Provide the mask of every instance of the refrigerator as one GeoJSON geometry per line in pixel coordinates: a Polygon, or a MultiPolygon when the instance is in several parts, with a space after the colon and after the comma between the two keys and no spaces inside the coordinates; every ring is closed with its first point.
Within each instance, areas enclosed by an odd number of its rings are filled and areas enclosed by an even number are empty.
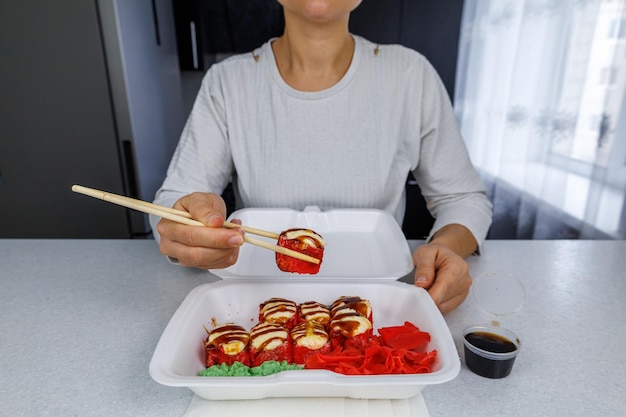
{"type": "Polygon", "coordinates": [[[31,0],[3,0],[0,5],[0,48],[3,58],[0,67],[0,228],[0,238],[140,238],[151,237],[146,215],[88,197],[72,193],[72,183],[151,201],[163,179],[186,118],[171,0],[58,0],[54,2],[31,0]]]}

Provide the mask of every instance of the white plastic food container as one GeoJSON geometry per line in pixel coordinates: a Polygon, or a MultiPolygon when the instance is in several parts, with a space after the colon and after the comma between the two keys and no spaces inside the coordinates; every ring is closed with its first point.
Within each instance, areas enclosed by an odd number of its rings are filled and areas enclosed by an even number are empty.
{"type": "Polygon", "coordinates": [[[163,333],[152,358],[149,369],[153,380],[168,386],[187,387],[201,397],[208,399],[257,399],[269,397],[336,397],[401,399],[415,396],[427,385],[445,383],[456,377],[460,370],[460,360],[449,330],[441,314],[425,290],[396,280],[412,272],[413,268],[410,250],[402,232],[390,214],[376,210],[334,210],[321,212],[314,207],[302,211],[266,209],[244,209],[233,214],[232,218],[240,218],[243,223],[257,228],[279,232],[293,227],[313,229],[327,241],[320,273],[313,275],[286,274],[277,268],[273,251],[246,244],[241,248],[238,263],[228,269],[211,271],[224,279],[215,283],[202,285],[192,290],[175,313],[163,333]],[[258,320],[258,305],[272,297],[286,298],[299,303],[312,300],[329,304],[342,295],[357,296],[368,299],[372,305],[374,329],[411,322],[432,335],[428,350],[436,349],[438,353],[432,372],[427,374],[399,375],[349,376],[322,370],[306,370],[286,371],[263,377],[202,377],[197,374],[204,368],[204,350],[202,341],[207,337],[203,326],[210,329],[215,324],[233,322],[250,329],[258,320]]]}

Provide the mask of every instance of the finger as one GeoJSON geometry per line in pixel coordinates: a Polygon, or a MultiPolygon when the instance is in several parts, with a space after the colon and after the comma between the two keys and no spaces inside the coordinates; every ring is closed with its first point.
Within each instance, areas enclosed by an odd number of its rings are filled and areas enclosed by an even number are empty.
{"type": "Polygon", "coordinates": [[[418,287],[428,289],[433,285],[434,281],[434,272],[431,274],[427,274],[423,272],[416,272],[414,279],[414,284],[418,287]]]}
{"type": "Polygon", "coordinates": [[[417,250],[414,259],[415,270],[414,279],[414,284],[419,287],[427,289],[431,287],[435,279],[436,274],[434,257],[430,251],[423,250],[418,254],[417,250]]]}
{"type": "Polygon", "coordinates": [[[176,258],[180,265],[205,269],[222,269],[233,265],[237,261],[239,248],[227,249],[219,249],[196,247],[191,247],[172,241],[162,244],[162,252],[167,252],[168,255],[176,258]]]}
{"type": "Polygon", "coordinates": [[[217,227],[222,227],[226,214],[226,206],[224,200],[218,195],[211,193],[192,193],[180,199],[175,205],[180,205],[180,208],[190,213],[193,218],[204,223],[208,226],[217,227]]]}
{"type": "Polygon", "coordinates": [[[180,224],[167,220],[163,220],[158,223],[157,228],[163,242],[172,241],[177,242],[189,247],[199,247],[219,249],[227,249],[241,246],[244,242],[243,237],[243,231],[240,229],[233,229],[219,228],[200,226],[191,226],[180,224]]]}
{"type": "Polygon", "coordinates": [[[455,296],[437,305],[442,314],[445,314],[453,310],[461,304],[466,298],[468,293],[462,293],[455,296]]]}
{"type": "Polygon", "coordinates": [[[200,268],[214,268],[230,266],[236,262],[238,255],[238,249],[242,240],[242,234],[238,231],[226,231],[241,239],[236,246],[228,245],[229,241],[225,244],[216,244],[219,240],[197,238],[198,233],[194,236],[187,233],[190,229],[200,229],[199,232],[205,231],[209,231],[209,236],[222,233],[222,229],[214,229],[202,226],[188,226],[166,221],[159,223],[157,227],[161,234],[161,239],[159,245],[159,249],[164,255],[176,258],[181,265],[188,266],[194,266],[200,268]]]}
{"type": "Polygon", "coordinates": [[[468,295],[471,284],[471,278],[468,274],[460,273],[454,270],[440,270],[434,283],[428,291],[435,304],[442,310],[448,311],[460,304],[468,295]]]}
{"type": "Polygon", "coordinates": [[[450,286],[448,283],[449,282],[445,277],[440,274],[432,285],[428,288],[428,292],[431,297],[437,306],[441,305],[453,296],[448,294],[450,286]]]}

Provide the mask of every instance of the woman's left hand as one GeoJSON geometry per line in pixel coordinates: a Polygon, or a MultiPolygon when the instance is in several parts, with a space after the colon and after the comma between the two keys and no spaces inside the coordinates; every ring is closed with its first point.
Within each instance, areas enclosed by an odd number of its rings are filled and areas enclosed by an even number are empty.
{"type": "Polygon", "coordinates": [[[464,301],[469,292],[472,281],[468,270],[468,266],[465,260],[451,249],[440,243],[431,242],[418,247],[413,254],[413,261],[416,267],[414,282],[416,286],[427,289],[431,297],[442,313],[447,313],[455,308],[464,301]]]}

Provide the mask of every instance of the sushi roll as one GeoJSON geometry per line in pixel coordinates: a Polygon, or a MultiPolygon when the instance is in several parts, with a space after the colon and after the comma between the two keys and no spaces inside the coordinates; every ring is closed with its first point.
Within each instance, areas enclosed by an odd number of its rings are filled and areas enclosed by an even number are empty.
{"type": "Polygon", "coordinates": [[[290,256],[276,252],[276,261],[278,268],[282,271],[303,274],[316,274],[319,272],[323,257],[325,243],[322,236],[311,230],[307,229],[289,229],[282,232],[279,236],[277,245],[283,247],[308,255],[320,261],[318,264],[294,258],[290,256]]]}
{"type": "Polygon", "coordinates": [[[330,320],[330,308],[316,301],[308,301],[300,304],[299,309],[299,321],[302,322],[313,321],[319,323],[324,326],[328,324],[330,320]]]}
{"type": "Polygon", "coordinates": [[[298,319],[297,314],[297,305],[295,302],[281,298],[272,298],[259,305],[259,322],[266,322],[280,325],[289,329],[293,328],[296,324],[298,319]]]}
{"type": "Polygon", "coordinates": [[[369,301],[356,297],[341,297],[331,305],[331,320],[329,324],[329,331],[332,346],[336,347],[340,346],[344,348],[354,347],[362,351],[369,345],[373,334],[372,311],[369,301]]]}
{"type": "Polygon", "coordinates": [[[249,342],[250,336],[247,330],[241,326],[230,323],[216,327],[210,332],[207,330],[208,335],[204,342],[205,354],[205,364],[207,368],[216,365],[222,364],[231,365],[236,362],[239,362],[246,366],[250,366],[250,356],[247,348],[249,342]]]}
{"type": "Polygon", "coordinates": [[[271,360],[278,361],[286,361],[293,364],[293,351],[289,331],[285,328],[277,324],[266,322],[261,322],[254,326],[250,331],[250,338],[249,349],[251,362],[253,367],[260,366],[263,362],[271,360]]]}
{"type": "Polygon", "coordinates": [[[339,311],[346,309],[351,309],[357,311],[361,315],[365,317],[373,324],[373,314],[371,305],[369,301],[360,297],[356,296],[341,296],[332,303],[330,307],[330,314],[332,319],[339,311]]]}
{"type": "Polygon", "coordinates": [[[295,326],[291,332],[291,337],[293,341],[293,362],[297,364],[304,364],[308,357],[316,353],[328,353],[331,349],[331,345],[329,336],[324,326],[316,321],[305,321],[295,326]]]}

